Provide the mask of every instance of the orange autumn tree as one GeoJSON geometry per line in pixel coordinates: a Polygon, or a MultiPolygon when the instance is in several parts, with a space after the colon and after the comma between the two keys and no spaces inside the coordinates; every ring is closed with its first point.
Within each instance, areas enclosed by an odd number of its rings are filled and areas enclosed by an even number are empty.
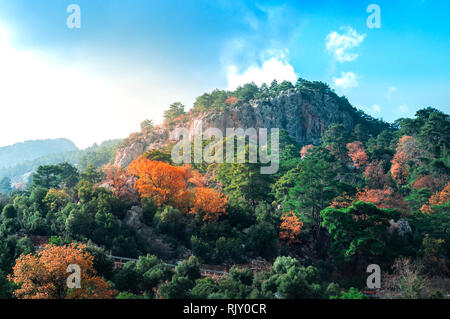
{"type": "Polygon", "coordinates": [[[391,161],[392,165],[390,170],[392,178],[398,183],[400,184],[404,184],[406,183],[409,176],[408,170],[409,166],[406,164],[409,159],[405,153],[401,152],[395,154],[393,160],[391,161]]]}
{"type": "Polygon", "coordinates": [[[237,103],[239,99],[237,97],[233,96],[229,97],[223,102],[226,104],[233,105],[237,103]]]}
{"type": "Polygon", "coordinates": [[[310,152],[313,148],[314,150],[314,145],[311,144],[303,146],[300,152],[301,159],[302,158],[303,158],[307,156],[308,152],[310,152]]]}
{"type": "Polygon", "coordinates": [[[337,209],[341,208],[345,208],[349,207],[353,204],[355,200],[354,196],[351,196],[347,194],[343,194],[343,195],[338,196],[334,199],[330,205],[330,207],[337,208],[337,209]]]}
{"type": "Polygon", "coordinates": [[[101,169],[105,175],[105,181],[101,182],[107,184],[111,191],[120,198],[125,198],[133,202],[137,201],[137,194],[133,186],[134,182],[134,178],[128,172],[117,165],[107,164],[101,169]]]}
{"type": "Polygon", "coordinates": [[[174,207],[185,211],[187,207],[187,201],[190,193],[187,190],[187,182],[191,177],[190,170],[180,167],[176,167],[164,162],[156,161],[152,161],[141,155],[128,166],[128,172],[136,176],[135,187],[142,196],[147,197],[152,197],[158,206],[165,205],[171,205],[174,207]]]}
{"type": "Polygon", "coordinates": [[[205,187],[207,184],[207,180],[205,176],[204,176],[196,170],[195,170],[189,165],[185,165],[181,167],[184,171],[185,176],[186,180],[186,184],[188,188],[191,187],[205,187]]]}
{"type": "Polygon", "coordinates": [[[297,238],[303,226],[303,222],[300,221],[295,212],[291,211],[292,212],[285,213],[281,218],[280,232],[279,235],[280,239],[285,240],[288,245],[298,242],[297,238]]]}
{"type": "Polygon", "coordinates": [[[115,297],[116,293],[107,282],[98,276],[93,265],[94,257],[85,250],[86,246],[82,245],[71,244],[69,245],[60,247],[47,245],[44,249],[36,254],[21,255],[17,260],[13,270],[13,274],[9,276],[9,280],[19,286],[14,293],[17,298],[22,299],[110,299],[115,297]],[[81,288],[68,289],[67,285],[67,278],[72,274],[67,272],[68,266],[73,264],[79,266],[81,270],[81,288]]]}
{"type": "Polygon", "coordinates": [[[388,181],[386,174],[384,172],[383,166],[383,162],[379,161],[371,161],[366,167],[363,173],[363,175],[366,179],[370,188],[374,189],[378,189],[383,188],[383,187],[388,181]]]}
{"type": "Polygon", "coordinates": [[[422,175],[415,180],[412,185],[413,188],[418,190],[424,188],[429,188],[433,193],[437,192],[445,187],[446,181],[450,180],[449,179],[448,175],[443,174],[437,177],[435,177],[431,175],[422,175]]]}
{"type": "Polygon", "coordinates": [[[450,201],[450,182],[449,182],[442,191],[435,194],[430,198],[428,204],[424,204],[420,209],[422,213],[425,213],[430,214],[433,212],[432,207],[444,204],[450,201]]]}
{"type": "Polygon", "coordinates": [[[203,215],[203,221],[212,222],[216,221],[224,214],[226,214],[226,208],[227,200],[222,193],[218,192],[211,188],[203,187],[198,187],[194,189],[194,195],[192,201],[192,207],[190,213],[194,215],[203,215]]]}
{"type": "Polygon", "coordinates": [[[352,206],[356,202],[360,201],[375,204],[376,208],[394,209],[398,209],[400,212],[405,213],[407,212],[407,204],[402,197],[391,188],[386,186],[381,189],[371,189],[366,187],[364,190],[358,190],[357,194],[353,196],[347,194],[341,195],[336,197],[330,205],[330,207],[337,208],[346,208],[352,206]]]}
{"type": "Polygon", "coordinates": [[[397,183],[401,184],[405,184],[409,176],[409,168],[408,161],[413,160],[416,164],[420,163],[419,158],[423,156],[424,152],[416,138],[411,136],[404,135],[399,139],[394,157],[391,162],[392,163],[391,170],[391,176],[397,183]]]}
{"type": "Polygon", "coordinates": [[[356,201],[369,202],[375,204],[377,208],[397,209],[402,212],[407,212],[407,204],[401,196],[391,188],[386,186],[382,189],[370,189],[366,188],[364,191],[359,191],[356,195],[356,201]]]}
{"type": "Polygon", "coordinates": [[[363,145],[361,141],[354,141],[356,142],[348,143],[346,146],[348,150],[348,155],[352,160],[354,164],[355,167],[359,168],[368,164],[369,157],[367,155],[363,145]]]}

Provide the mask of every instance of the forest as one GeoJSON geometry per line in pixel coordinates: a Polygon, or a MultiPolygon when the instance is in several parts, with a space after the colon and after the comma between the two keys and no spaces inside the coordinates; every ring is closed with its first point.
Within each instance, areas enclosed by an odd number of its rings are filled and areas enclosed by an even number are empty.
{"type": "MultiPolygon", "coordinates": [[[[32,159],[28,159],[17,155],[20,161],[3,160],[3,163],[8,163],[8,166],[0,167],[0,193],[7,194],[13,188],[19,188],[24,189],[29,182],[32,175],[37,169],[40,166],[65,162],[69,163],[82,170],[86,168],[88,164],[92,164],[96,166],[101,166],[110,163],[114,158],[116,149],[122,140],[109,140],[103,142],[99,145],[95,143],[90,147],[80,150],[74,146],[75,150],[64,150],[60,147],[53,150],[44,147],[47,154],[42,156],[36,156],[36,152],[33,152],[36,147],[42,153],[42,141],[31,141],[25,144],[25,151],[33,153],[32,159]]],[[[12,152],[20,154],[19,151],[12,152]]],[[[6,153],[7,148],[4,148],[6,153]]]]}
{"type": "MultiPolygon", "coordinates": [[[[145,152],[125,167],[114,166],[111,160],[98,160],[94,149],[79,166],[66,162],[38,166],[25,190],[12,190],[5,178],[0,187],[0,298],[36,299],[107,298],[130,299],[200,299],[257,298],[284,299],[445,298],[450,292],[450,116],[434,107],[421,108],[413,118],[401,118],[391,124],[371,117],[350,105],[346,97],[335,97],[341,101],[339,108],[352,114],[355,125],[351,131],[341,124],[332,124],[323,132],[320,144],[300,145],[284,131],[280,131],[280,170],[274,175],[262,175],[259,163],[199,163],[179,166],[171,161],[171,145],[145,152]],[[381,289],[366,288],[367,267],[373,263],[381,268],[381,289]],[[67,288],[68,264],[79,264],[82,270],[81,288],[67,288]],[[115,257],[129,258],[128,262],[116,262],[115,257]],[[216,273],[207,273],[203,269],[215,269],[216,273]]],[[[269,98],[290,89],[331,91],[325,83],[299,80],[295,86],[288,82],[260,87],[249,83],[233,92],[217,90],[198,97],[191,111],[185,112],[182,103],[174,103],[164,114],[163,127],[181,123],[202,112],[221,112],[228,107],[255,99],[269,98]]],[[[151,120],[141,124],[142,134],[155,128],[151,120]]]]}

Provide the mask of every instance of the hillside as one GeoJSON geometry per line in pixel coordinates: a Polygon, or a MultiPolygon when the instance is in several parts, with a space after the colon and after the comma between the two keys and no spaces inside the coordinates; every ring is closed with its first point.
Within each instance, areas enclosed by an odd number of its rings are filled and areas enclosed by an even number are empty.
{"type": "Polygon", "coordinates": [[[53,154],[72,151],[77,151],[78,149],[72,141],[62,138],[57,139],[33,140],[27,141],[9,146],[0,147],[0,168],[10,167],[48,155],[53,154]]]}
{"type": "MultiPolygon", "coordinates": [[[[436,108],[421,108],[413,118],[401,118],[391,125],[375,119],[354,108],[344,97],[339,97],[323,83],[300,80],[295,87],[287,82],[259,88],[250,83],[233,91],[216,90],[200,96],[187,113],[181,103],[173,103],[164,114],[164,123],[155,127],[149,119],[141,123],[141,132],[132,134],[127,139],[76,152],[77,164],[38,165],[25,191],[10,191],[8,183],[0,182],[0,242],[9,243],[0,247],[0,292],[3,284],[6,298],[22,297],[20,290],[8,282],[21,283],[35,264],[44,265],[49,261],[64,262],[65,255],[78,256],[81,265],[90,253],[94,261],[91,266],[101,277],[104,297],[169,299],[190,298],[284,299],[301,298],[365,298],[368,265],[378,265],[383,272],[383,288],[371,291],[379,298],[441,298],[450,292],[450,116],[436,108]],[[261,164],[249,160],[211,163],[204,160],[186,165],[174,163],[169,132],[178,127],[187,128],[194,137],[197,133],[194,123],[203,120],[203,128],[252,127],[279,127],[279,170],[271,174],[261,173],[261,164]],[[205,269],[215,269],[221,277],[205,278],[205,269]],[[51,243],[39,252],[34,246],[51,243]],[[17,259],[22,253],[29,257],[17,259]]],[[[35,296],[35,288],[47,289],[40,281],[33,280],[28,295],[35,296]]],[[[203,151],[215,142],[204,140],[203,151]]]]}
{"type": "MultiPolygon", "coordinates": [[[[40,165],[53,165],[65,162],[69,163],[81,169],[85,169],[90,163],[96,167],[100,167],[112,161],[113,160],[116,148],[121,142],[121,140],[110,140],[102,142],[100,145],[95,144],[87,149],[81,150],[77,149],[53,153],[38,157],[32,160],[25,160],[15,165],[6,167],[0,167],[0,180],[7,177],[13,185],[19,183],[28,184],[31,175],[40,165]]],[[[11,155],[5,151],[5,155],[9,156],[11,155]]]]}
{"type": "Polygon", "coordinates": [[[170,132],[176,127],[184,127],[188,129],[192,137],[198,134],[194,128],[195,121],[202,121],[203,130],[213,127],[218,128],[224,133],[227,128],[277,128],[285,130],[300,146],[311,144],[317,145],[321,143],[321,136],[331,124],[341,124],[351,131],[356,127],[360,130],[366,131],[369,136],[375,136],[385,129],[390,128],[389,124],[376,119],[353,107],[345,97],[339,97],[325,84],[321,82],[312,82],[300,79],[294,87],[289,81],[277,84],[275,80],[270,87],[264,85],[259,87],[253,84],[248,84],[233,91],[214,90],[197,98],[193,108],[185,114],[180,103],[174,103],[166,113],[165,124],[149,129],[145,129],[141,132],[132,134],[117,150],[115,164],[124,167],[145,151],[166,146],[169,142],[170,132]]]}

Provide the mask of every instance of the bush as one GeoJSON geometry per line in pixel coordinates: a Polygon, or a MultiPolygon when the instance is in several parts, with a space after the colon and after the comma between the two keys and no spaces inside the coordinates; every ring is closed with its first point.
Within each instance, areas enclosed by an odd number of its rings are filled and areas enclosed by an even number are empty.
{"type": "Polygon", "coordinates": [[[364,294],[357,289],[352,287],[346,292],[341,292],[341,294],[337,296],[330,296],[330,299],[365,299],[365,298],[364,294]]]}
{"type": "Polygon", "coordinates": [[[9,204],[5,206],[2,211],[2,217],[5,219],[9,219],[16,218],[17,216],[17,212],[13,205],[9,204]]]}

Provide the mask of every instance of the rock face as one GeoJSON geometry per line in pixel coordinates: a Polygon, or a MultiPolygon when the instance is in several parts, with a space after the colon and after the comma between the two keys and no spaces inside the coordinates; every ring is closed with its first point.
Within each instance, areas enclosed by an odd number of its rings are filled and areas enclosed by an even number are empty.
{"type": "Polygon", "coordinates": [[[166,243],[160,238],[154,236],[152,228],[147,225],[143,224],[143,212],[142,208],[137,206],[133,206],[126,214],[125,218],[122,220],[123,224],[134,230],[138,236],[139,240],[143,241],[146,245],[146,246],[153,254],[157,254],[159,256],[163,256],[166,258],[173,258],[174,250],[172,246],[166,243]]]}
{"type": "Polygon", "coordinates": [[[131,135],[122,144],[117,150],[114,164],[122,167],[126,167],[130,163],[139,156],[145,152],[152,149],[158,149],[163,147],[168,144],[169,138],[169,132],[166,128],[162,127],[157,127],[147,132],[136,133],[131,135]]]}
{"type": "Polygon", "coordinates": [[[388,230],[390,234],[395,233],[393,232],[397,231],[399,235],[403,236],[408,233],[410,233],[413,231],[412,230],[407,220],[403,218],[401,218],[396,222],[393,220],[390,221],[390,226],[388,230]]]}
{"type": "MultiPolygon", "coordinates": [[[[353,118],[349,113],[340,108],[339,103],[335,96],[318,90],[307,90],[291,89],[281,93],[275,97],[251,101],[241,105],[229,108],[222,112],[213,111],[202,113],[193,117],[183,126],[189,130],[191,136],[199,135],[196,131],[195,122],[201,120],[203,130],[213,127],[218,128],[225,134],[226,128],[256,128],[267,128],[269,132],[271,128],[283,129],[301,145],[312,144],[319,144],[322,133],[333,123],[340,123],[352,130],[354,124],[353,118]]],[[[129,137],[117,151],[115,164],[124,167],[141,154],[146,151],[167,145],[170,135],[169,128],[161,126],[152,130],[133,141],[133,135],[129,137]]]]}
{"type": "Polygon", "coordinates": [[[353,126],[353,121],[350,115],[340,111],[337,102],[328,95],[316,91],[308,90],[298,90],[292,89],[282,93],[276,97],[252,101],[248,104],[226,110],[222,113],[212,113],[207,115],[203,120],[203,128],[216,127],[223,131],[227,128],[269,128],[267,129],[276,128],[283,129],[301,145],[320,143],[320,139],[321,135],[331,123],[340,123],[351,129],[353,126]]]}

